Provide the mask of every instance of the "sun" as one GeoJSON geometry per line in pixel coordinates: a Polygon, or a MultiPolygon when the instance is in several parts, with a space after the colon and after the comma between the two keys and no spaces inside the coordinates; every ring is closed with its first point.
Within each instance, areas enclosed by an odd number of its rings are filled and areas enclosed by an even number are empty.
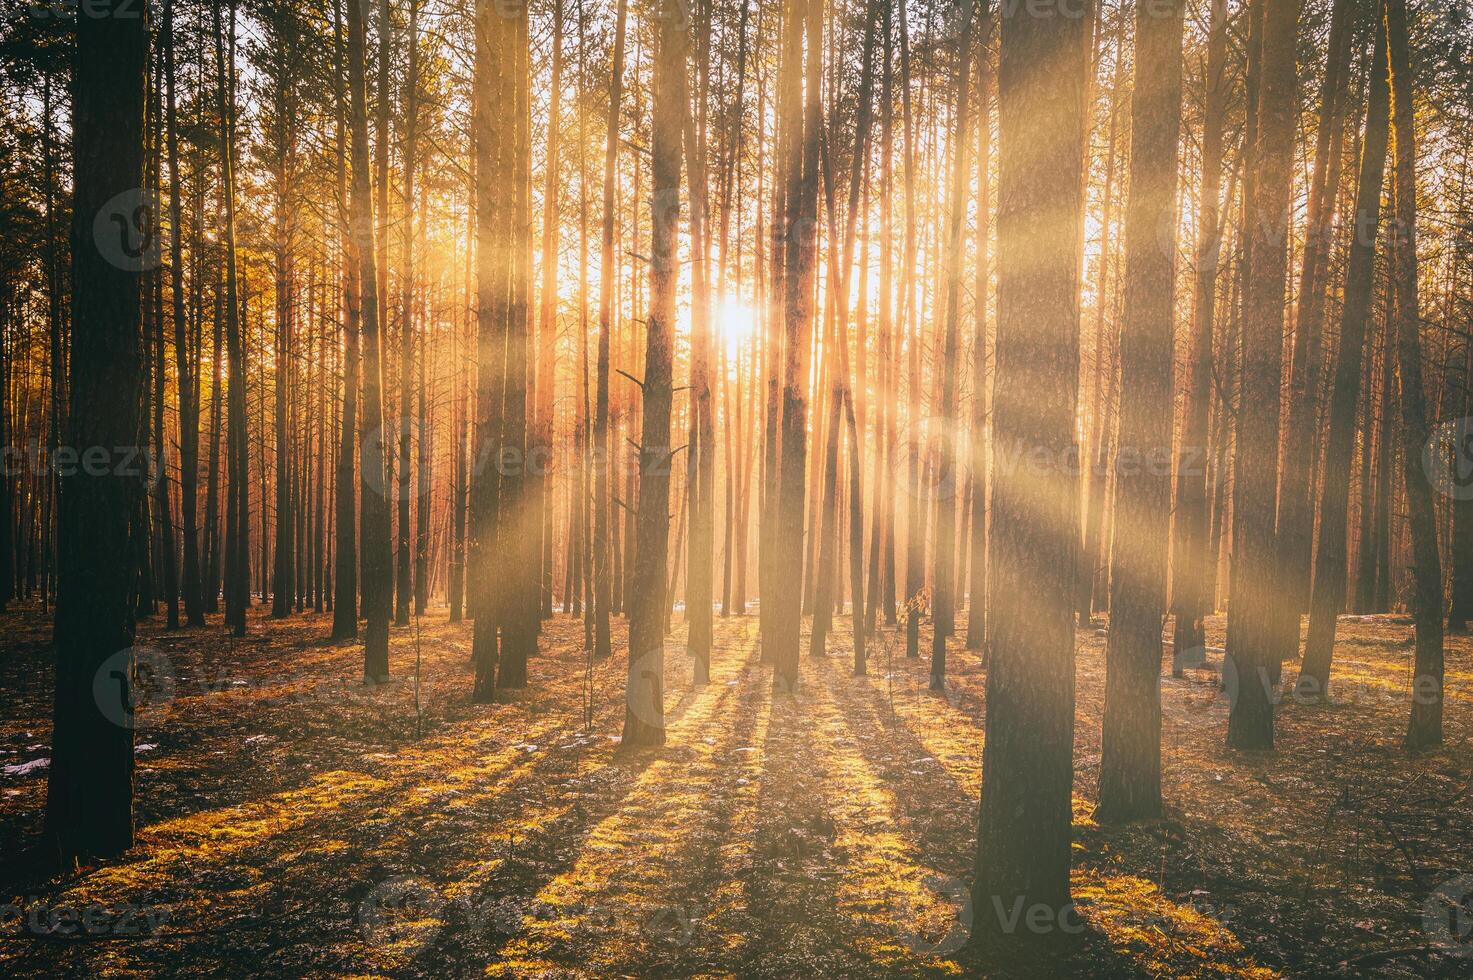
{"type": "Polygon", "coordinates": [[[715,311],[715,328],[719,336],[730,347],[736,347],[750,339],[756,330],[757,316],[753,308],[737,300],[729,299],[722,302],[715,311]]]}

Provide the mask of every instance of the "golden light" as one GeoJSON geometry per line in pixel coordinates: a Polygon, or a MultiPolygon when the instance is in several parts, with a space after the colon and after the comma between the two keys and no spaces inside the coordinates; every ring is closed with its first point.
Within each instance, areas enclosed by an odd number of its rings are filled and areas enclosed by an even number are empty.
{"type": "Polygon", "coordinates": [[[729,299],[722,302],[715,311],[714,323],[717,334],[729,347],[736,347],[750,339],[756,331],[757,318],[755,310],[738,300],[729,299]]]}

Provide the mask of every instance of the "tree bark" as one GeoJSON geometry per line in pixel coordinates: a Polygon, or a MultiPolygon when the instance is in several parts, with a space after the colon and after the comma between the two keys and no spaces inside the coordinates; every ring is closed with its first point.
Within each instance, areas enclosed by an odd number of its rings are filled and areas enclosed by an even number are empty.
{"type": "MultiPolygon", "coordinates": [[[[45,841],[62,865],[119,855],[133,844],[134,706],[149,693],[136,694],[133,603],[136,575],[129,524],[133,503],[145,495],[135,470],[113,466],[103,470],[80,468],[61,474],[57,603],[54,626],[56,665],[51,764],[47,789],[45,841]]],[[[129,234],[130,206],[118,203],[143,183],[148,24],[144,17],[77,17],[73,108],[72,335],[67,440],[73,448],[135,445],[139,430],[139,395],[144,382],[139,266],[110,259],[103,249],[106,234],[129,234]]]]}
{"type": "Polygon", "coordinates": [[[1126,276],[1121,342],[1121,390],[1130,394],[1122,400],[1115,486],[1117,533],[1112,555],[1110,617],[1107,646],[1098,819],[1105,823],[1154,818],[1161,813],[1160,678],[1170,519],[1174,332],[1173,326],[1179,141],[1180,137],[1183,0],[1136,6],[1135,68],[1137,81],[1132,93],[1131,171],[1126,211],[1126,276]]]}
{"type": "Polygon", "coordinates": [[[612,566],[610,550],[610,527],[613,503],[610,486],[610,398],[611,342],[615,297],[616,241],[616,212],[615,185],[619,135],[619,117],[624,67],[626,25],[628,0],[619,0],[609,91],[602,201],[603,210],[600,261],[600,294],[594,434],[594,493],[593,578],[594,658],[605,659],[612,653],[610,617],[612,606],[612,566]]]}
{"type": "Polygon", "coordinates": [[[1079,344],[1078,259],[1083,160],[1084,72],[1088,24],[1082,19],[1044,19],[1007,6],[1002,7],[999,75],[998,366],[995,389],[994,428],[998,459],[993,471],[993,534],[988,555],[992,593],[982,791],[972,904],[981,913],[973,924],[973,940],[1005,941],[1007,909],[1043,906],[1062,925],[1074,916],[1070,890],[1071,805],[1074,715],[1074,613],[1079,543],[1078,480],[1058,470],[1041,485],[1032,466],[1005,465],[1038,456],[1065,465],[1075,451],[1079,344]]]}
{"type": "Polygon", "coordinates": [[[347,179],[348,141],[344,80],[346,72],[341,0],[334,0],[334,45],[336,68],[334,73],[336,177],[336,198],[340,225],[340,250],[344,267],[342,275],[342,310],[344,314],[341,406],[335,480],[335,561],[332,640],[343,640],[358,637],[357,485],[354,458],[358,410],[359,338],[360,305],[357,266],[348,209],[347,179]]]}
{"type": "Polygon", "coordinates": [[[1299,0],[1262,0],[1261,67],[1246,209],[1249,263],[1244,292],[1244,382],[1234,488],[1234,515],[1237,544],[1226,673],[1231,703],[1226,744],[1237,749],[1272,749],[1274,732],[1274,690],[1279,663],[1287,655],[1282,627],[1284,579],[1274,534],[1289,215],[1295,121],[1295,53],[1299,0]]]}
{"type": "Polygon", "coordinates": [[[664,644],[663,624],[667,591],[665,576],[670,526],[671,425],[673,340],[678,272],[677,235],[680,213],[682,122],[687,109],[678,75],[686,71],[686,23],[683,5],[671,0],[661,0],[656,9],[656,44],[652,93],[650,295],[642,394],[639,493],[630,611],[630,641],[622,748],[628,749],[665,743],[663,700],[664,644]]]}
{"type": "Polygon", "coordinates": [[[1441,745],[1444,666],[1442,607],[1442,575],[1432,490],[1420,451],[1430,443],[1422,375],[1421,324],[1418,288],[1416,213],[1416,148],[1413,97],[1414,76],[1410,58],[1405,0],[1385,0],[1394,137],[1394,166],[1396,211],[1394,261],[1397,300],[1396,321],[1403,455],[1403,470],[1413,554],[1415,645],[1411,708],[1404,744],[1411,751],[1441,745]]]}
{"type": "Polygon", "coordinates": [[[969,142],[973,4],[976,0],[961,0],[960,35],[955,83],[957,88],[953,161],[944,270],[946,291],[943,338],[939,368],[941,382],[937,502],[934,554],[933,638],[929,684],[931,691],[944,691],[946,664],[946,641],[954,631],[957,498],[962,481],[953,475],[957,459],[957,363],[960,359],[960,330],[962,279],[965,245],[963,234],[968,203],[970,171],[967,152],[969,142]]]}
{"type": "Polygon", "coordinates": [[[1205,656],[1205,618],[1212,603],[1206,590],[1212,558],[1208,550],[1208,436],[1213,368],[1212,349],[1217,282],[1222,243],[1220,211],[1224,106],[1230,86],[1226,74],[1227,22],[1226,0],[1212,0],[1205,79],[1206,97],[1203,120],[1195,277],[1186,405],[1178,461],[1173,569],[1173,672],[1180,677],[1183,665],[1200,663],[1205,656]]]}
{"type": "Polygon", "coordinates": [[[362,403],[359,427],[362,554],[362,595],[365,618],[364,681],[368,685],[388,682],[389,676],[388,638],[392,601],[390,526],[383,405],[382,356],[378,274],[374,238],[374,207],[369,184],[368,128],[366,107],[365,32],[360,3],[348,2],[348,82],[350,101],[351,190],[349,209],[353,256],[358,268],[362,354],[361,371],[362,403]]]}
{"type": "MultiPolygon", "coordinates": [[[[1374,267],[1388,142],[1389,104],[1385,31],[1377,30],[1370,72],[1369,94],[1340,330],[1340,338],[1329,410],[1330,425],[1319,508],[1319,526],[1309,626],[1296,692],[1297,697],[1323,697],[1327,692],[1338,615],[1344,605],[1347,568],[1346,547],[1350,471],[1354,450],[1357,403],[1362,383],[1362,363],[1375,278],[1374,267]]],[[[1362,454],[1370,453],[1369,440],[1362,439],[1362,454]]]]}

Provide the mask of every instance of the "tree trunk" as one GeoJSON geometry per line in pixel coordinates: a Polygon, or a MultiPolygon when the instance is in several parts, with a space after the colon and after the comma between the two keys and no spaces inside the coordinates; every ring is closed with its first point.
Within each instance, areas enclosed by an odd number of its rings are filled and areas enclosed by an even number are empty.
{"type": "Polygon", "coordinates": [[[1285,587],[1281,601],[1284,606],[1284,650],[1298,652],[1299,617],[1309,601],[1311,546],[1313,532],[1312,465],[1316,439],[1316,404],[1320,387],[1321,341],[1329,249],[1333,242],[1334,189],[1339,177],[1339,153],[1352,29],[1350,0],[1336,0],[1332,13],[1326,70],[1320,94],[1320,110],[1314,168],[1310,186],[1289,392],[1289,414],[1285,430],[1284,473],[1279,495],[1277,524],[1285,587]]]}
{"type": "Polygon", "coordinates": [[[593,550],[594,602],[594,657],[601,660],[611,655],[612,564],[610,550],[610,522],[614,519],[610,485],[610,399],[611,337],[615,303],[616,237],[615,233],[616,213],[615,186],[619,135],[619,115],[624,67],[625,41],[628,0],[619,0],[609,93],[602,201],[603,209],[600,260],[600,296],[594,436],[594,531],[593,550]]]}
{"type": "MultiPolygon", "coordinates": [[[[54,628],[56,667],[51,766],[48,781],[45,837],[63,867],[123,853],[133,842],[134,709],[156,691],[134,689],[145,677],[135,674],[133,599],[135,572],[129,523],[132,506],[145,492],[131,467],[79,468],[61,475],[57,603],[54,628]]],[[[144,381],[140,307],[140,264],[126,258],[132,242],[131,210],[141,202],[121,203],[143,183],[148,25],[141,17],[77,17],[72,120],[74,155],[72,245],[73,279],[68,444],[79,448],[135,445],[139,423],[139,394],[144,381]],[[114,229],[123,236],[123,252],[117,255],[94,228],[114,229]]]]}
{"type": "Polygon", "coordinates": [[[970,170],[967,153],[969,143],[973,0],[962,0],[959,47],[955,81],[957,89],[953,159],[944,272],[946,290],[943,339],[940,365],[941,392],[936,522],[934,552],[933,639],[929,684],[931,691],[944,691],[946,664],[946,641],[954,631],[957,498],[962,481],[953,475],[957,459],[957,363],[960,359],[960,330],[962,279],[965,245],[963,235],[968,204],[970,170]]]}
{"type": "Polygon", "coordinates": [[[1413,98],[1413,77],[1407,33],[1406,0],[1385,0],[1394,131],[1395,235],[1396,324],[1403,454],[1403,469],[1413,553],[1415,646],[1411,709],[1404,745],[1412,751],[1442,744],[1444,662],[1442,610],[1442,580],[1434,500],[1421,448],[1430,444],[1422,374],[1421,325],[1418,289],[1416,214],[1416,149],[1413,98]]]}
{"type": "MultiPolygon", "coordinates": [[[[1005,940],[1007,909],[1041,907],[1073,932],[1080,927],[1069,895],[1074,712],[1074,613],[1079,543],[1078,487],[1073,476],[1057,468],[1042,493],[1033,467],[997,464],[993,472],[993,531],[989,555],[992,603],[981,804],[972,903],[982,913],[972,926],[974,939],[1005,940]]],[[[998,459],[1014,461],[1038,457],[1064,465],[1076,450],[1074,433],[1078,391],[1078,262],[1083,160],[1085,20],[1035,18],[1020,9],[1002,8],[999,76],[998,363],[994,399],[994,428],[998,459]]]]}
{"type": "Polygon", "coordinates": [[[1212,349],[1217,282],[1222,240],[1220,209],[1224,106],[1230,85],[1226,76],[1227,16],[1226,0],[1213,0],[1205,76],[1206,100],[1203,112],[1202,148],[1193,308],[1186,404],[1178,462],[1173,570],[1173,673],[1180,677],[1183,665],[1196,665],[1205,658],[1205,618],[1212,603],[1206,590],[1212,558],[1208,550],[1208,437],[1213,366],[1212,349]]]}
{"type": "Polygon", "coordinates": [[[365,617],[364,680],[366,684],[386,683],[389,678],[388,639],[392,600],[390,525],[383,417],[382,352],[378,275],[374,241],[374,207],[369,184],[368,128],[366,107],[365,32],[360,4],[348,2],[348,50],[352,177],[349,212],[354,257],[358,270],[362,355],[361,370],[360,457],[362,553],[362,592],[365,617]]]}
{"type": "Polygon", "coordinates": [[[220,110],[220,132],[222,151],[222,195],[225,203],[224,258],[226,265],[225,333],[228,381],[227,426],[227,482],[225,587],[226,623],[237,637],[245,635],[250,583],[249,524],[249,474],[245,356],[235,234],[235,184],[234,173],[235,109],[234,55],[235,9],[232,1],[230,24],[231,71],[226,72],[224,31],[219,4],[214,7],[215,49],[220,110]]]}
{"type": "Polygon", "coordinates": [[[1275,512],[1288,234],[1295,120],[1295,48],[1299,0],[1262,0],[1261,70],[1246,208],[1250,258],[1244,295],[1244,383],[1234,487],[1234,515],[1237,544],[1226,676],[1231,698],[1227,745],[1239,749],[1272,749],[1274,731],[1274,683],[1281,660],[1287,655],[1282,628],[1284,581],[1275,538],[1275,512]]]}
{"type": "MultiPolygon", "coordinates": [[[[410,0],[408,38],[408,73],[406,81],[403,154],[404,180],[403,207],[403,265],[400,277],[401,300],[399,388],[400,401],[397,424],[392,428],[397,438],[398,468],[395,495],[398,508],[394,616],[395,626],[408,625],[414,585],[411,555],[413,536],[411,508],[412,500],[411,440],[415,433],[411,420],[414,407],[414,320],[415,170],[417,163],[418,68],[417,45],[419,0],[410,0]]],[[[422,443],[426,434],[421,430],[417,435],[422,443]]]]}
{"type": "MultiPolygon", "coordinates": [[[[344,325],[342,370],[343,382],[335,480],[335,562],[332,639],[341,641],[358,637],[357,483],[354,459],[356,425],[358,413],[360,293],[351,224],[341,227],[340,250],[344,266],[342,284],[344,325]]],[[[340,215],[348,216],[347,174],[348,142],[344,79],[346,71],[341,7],[343,0],[334,0],[334,45],[336,68],[334,73],[336,176],[336,196],[340,215]]]]}
{"type": "Polygon", "coordinates": [[[541,547],[540,558],[540,618],[551,618],[553,611],[553,514],[550,466],[553,457],[556,335],[558,295],[558,242],[561,114],[560,105],[564,55],[563,50],[564,13],[562,0],[553,0],[552,56],[545,163],[545,179],[542,209],[542,272],[537,336],[536,383],[536,418],[534,445],[532,453],[534,508],[539,518],[541,547]]]}
{"type": "Polygon", "coordinates": [[[185,309],[180,191],[182,183],[178,154],[178,128],[175,83],[175,53],[173,19],[174,1],[169,0],[165,9],[164,43],[169,167],[170,171],[171,277],[179,418],[180,486],[183,544],[182,590],[187,625],[204,626],[204,620],[197,511],[198,495],[199,411],[185,309]]]}
{"type": "Polygon", "coordinates": [[[991,203],[990,189],[991,153],[991,105],[993,86],[991,43],[993,14],[989,11],[984,20],[978,57],[978,187],[975,282],[974,290],[973,399],[970,439],[971,465],[971,518],[968,587],[968,615],[965,645],[968,650],[981,651],[985,648],[987,601],[987,550],[989,483],[987,469],[987,440],[990,432],[987,395],[989,368],[988,335],[988,308],[991,271],[990,267],[991,203]]]}
{"type": "Polygon", "coordinates": [[[631,595],[629,652],[622,748],[629,749],[665,743],[663,700],[664,645],[663,620],[667,603],[665,575],[669,544],[670,506],[672,370],[678,260],[682,124],[687,109],[680,77],[686,71],[686,22],[683,5],[671,0],[661,0],[656,12],[656,44],[652,93],[650,292],[642,398],[638,512],[631,595]]]}
{"type": "Polygon", "coordinates": [[[1170,519],[1174,332],[1173,317],[1176,244],[1176,206],[1181,109],[1183,2],[1172,0],[1165,4],[1136,7],[1135,84],[1132,94],[1131,170],[1126,211],[1126,279],[1121,340],[1121,390],[1130,396],[1122,399],[1115,491],[1117,535],[1112,554],[1111,591],[1099,798],[1096,819],[1113,822],[1155,818],[1161,813],[1160,672],[1170,519]]]}
{"type": "MultiPolygon", "coordinates": [[[[1362,384],[1362,364],[1375,277],[1374,268],[1387,150],[1389,115],[1385,30],[1376,30],[1351,245],[1347,265],[1339,344],[1329,411],[1330,424],[1319,508],[1319,526],[1309,628],[1295,695],[1299,697],[1321,697],[1327,694],[1338,615],[1344,604],[1347,568],[1346,545],[1350,470],[1354,451],[1357,402],[1362,384]]],[[[1362,439],[1363,458],[1369,458],[1369,439],[1362,439]]],[[[1362,558],[1369,556],[1364,534],[1361,541],[1362,558]]],[[[1368,471],[1363,470],[1362,487],[1369,488],[1368,471]]],[[[1370,513],[1362,494],[1363,517],[1370,513]]],[[[1376,23],[1382,22],[1379,8],[1376,23]]],[[[1369,435],[1369,421],[1363,431],[1369,435]]]]}

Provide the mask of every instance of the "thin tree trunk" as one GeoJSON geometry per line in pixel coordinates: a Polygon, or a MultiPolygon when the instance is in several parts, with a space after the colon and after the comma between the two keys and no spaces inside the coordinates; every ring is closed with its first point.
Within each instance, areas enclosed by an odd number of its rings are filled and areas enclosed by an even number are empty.
{"type": "Polygon", "coordinates": [[[1284,578],[1284,646],[1298,652],[1299,617],[1309,602],[1311,553],[1313,531],[1312,460],[1316,438],[1316,404],[1323,351],[1321,342],[1329,249],[1333,242],[1334,188],[1331,181],[1338,181],[1339,150],[1349,70],[1352,6],[1350,0],[1336,0],[1332,13],[1326,70],[1321,92],[1317,143],[1306,218],[1305,245],[1295,328],[1284,454],[1284,472],[1279,495],[1277,525],[1284,578]]]}
{"type": "Polygon", "coordinates": [[[178,152],[178,127],[175,84],[175,53],[173,20],[174,0],[168,0],[165,10],[164,43],[169,168],[170,172],[171,276],[179,416],[180,486],[183,544],[183,598],[187,625],[204,626],[204,617],[197,519],[199,434],[198,397],[193,370],[185,308],[182,237],[183,233],[180,196],[182,183],[178,152]]]}
{"type": "Polygon", "coordinates": [[[1206,101],[1204,106],[1193,306],[1186,403],[1178,461],[1173,569],[1173,673],[1180,677],[1183,666],[1200,664],[1205,657],[1205,619],[1212,602],[1207,590],[1211,557],[1208,548],[1208,438],[1213,364],[1212,349],[1218,275],[1222,242],[1220,209],[1224,107],[1230,84],[1226,76],[1227,20],[1226,0],[1212,0],[1205,82],[1206,101]]]}
{"type": "Polygon", "coordinates": [[[610,397],[611,341],[615,297],[616,239],[615,231],[616,215],[615,185],[619,135],[619,117],[624,67],[626,25],[628,0],[619,0],[609,92],[602,202],[603,208],[600,260],[600,296],[594,436],[594,533],[593,548],[594,604],[594,657],[602,660],[611,654],[612,567],[610,549],[610,522],[614,519],[610,483],[610,397]]]}
{"type": "Polygon", "coordinates": [[[1412,751],[1442,744],[1444,662],[1442,610],[1442,577],[1432,488],[1419,449],[1430,442],[1422,375],[1421,324],[1418,291],[1416,212],[1416,149],[1413,98],[1413,71],[1409,55],[1406,0],[1385,0],[1394,131],[1394,161],[1396,213],[1395,236],[1396,319],[1404,477],[1413,554],[1415,645],[1411,707],[1404,745],[1412,751]]]}
{"type": "MultiPolygon", "coordinates": [[[[1346,575],[1346,540],[1350,469],[1353,455],[1357,401],[1362,384],[1362,363],[1375,278],[1374,266],[1390,122],[1385,29],[1375,31],[1374,55],[1370,68],[1369,95],[1341,323],[1339,348],[1329,411],[1330,425],[1319,510],[1319,529],[1309,628],[1296,693],[1300,697],[1322,697],[1327,694],[1338,615],[1344,603],[1346,575]]],[[[1364,490],[1369,488],[1368,471],[1363,469],[1362,529],[1370,527],[1364,519],[1370,512],[1364,490]]],[[[1361,538],[1362,559],[1370,557],[1364,532],[1361,538]]],[[[1363,459],[1369,459],[1370,440],[1362,438],[1363,459]]],[[[1369,436],[1370,392],[1367,384],[1367,422],[1364,432],[1369,436]]],[[[1382,23],[1381,3],[1377,5],[1377,25],[1382,23]]]]}
{"type": "Polygon", "coordinates": [[[954,631],[957,498],[962,482],[953,475],[957,460],[957,374],[960,349],[961,292],[965,245],[963,235],[968,204],[970,170],[967,155],[969,141],[973,0],[962,0],[959,52],[956,73],[957,103],[955,113],[954,152],[944,268],[946,290],[943,339],[940,365],[941,393],[936,523],[934,553],[933,638],[929,687],[933,692],[945,690],[946,641],[954,631]]]}
{"type": "Polygon", "coordinates": [[[346,72],[341,0],[334,0],[334,45],[336,68],[334,74],[336,177],[336,199],[341,226],[340,251],[344,267],[342,275],[342,310],[344,317],[342,373],[343,383],[336,465],[334,613],[332,636],[334,640],[354,639],[358,634],[357,480],[354,462],[358,408],[360,291],[358,280],[359,273],[348,208],[347,179],[348,141],[344,80],[346,72]]]}
{"type": "Polygon", "coordinates": [[[360,459],[362,552],[362,592],[365,617],[364,680],[366,684],[386,683],[389,678],[388,640],[392,601],[387,469],[385,463],[382,368],[383,333],[380,322],[379,287],[374,238],[374,207],[370,190],[366,101],[365,34],[361,5],[348,2],[348,82],[350,101],[352,178],[349,211],[354,254],[358,269],[362,355],[362,410],[360,414],[360,459]]]}
{"type": "Polygon", "coordinates": [[[650,296],[642,393],[639,496],[630,615],[630,640],[622,747],[629,749],[665,743],[663,700],[664,646],[663,621],[667,605],[665,576],[670,528],[671,423],[673,340],[678,272],[677,235],[680,213],[682,121],[686,111],[682,80],[686,67],[686,23],[683,6],[672,0],[661,0],[656,21],[656,43],[652,92],[650,296]]]}
{"type": "Polygon", "coordinates": [[[1273,683],[1285,651],[1281,597],[1285,586],[1274,528],[1287,254],[1295,119],[1295,45],[1299,0],[1263,0],[1261,71],[1246,209],[1250,249],[1244,296],[1244,390],[1239,414],[1240,434],[1235,472],[1234,516],[1237,540],[1227,674],[1232,697],[1226,744],[1237,749],[1272,749],[1274,736],[1273,683]]]}

